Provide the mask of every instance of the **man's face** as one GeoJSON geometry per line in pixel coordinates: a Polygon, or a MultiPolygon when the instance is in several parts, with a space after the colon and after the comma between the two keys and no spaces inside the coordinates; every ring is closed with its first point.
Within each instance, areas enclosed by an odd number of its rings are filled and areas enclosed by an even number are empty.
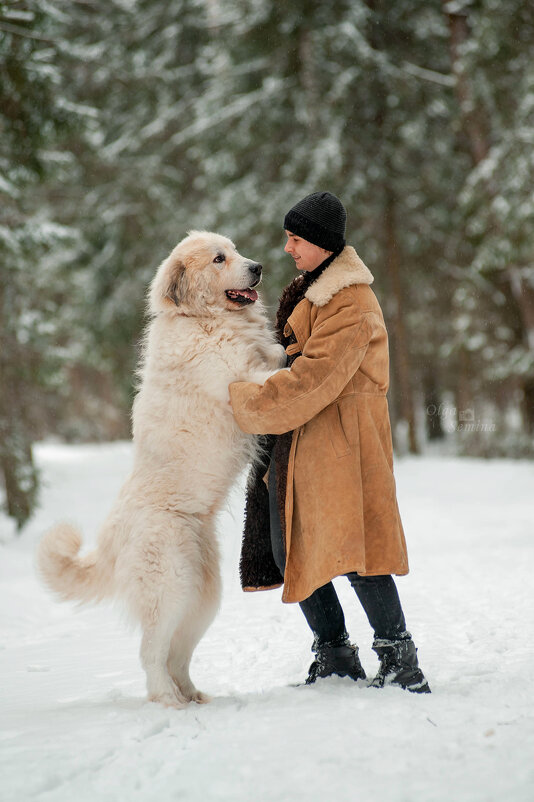
{"type": "Polygon", "coordinates": [[[304,271],[311,271],[318,267],[332,252],[311,243],[301,237],[286,230],[287,240],[284,250],[294,258],[297,269],[304,271]]]}

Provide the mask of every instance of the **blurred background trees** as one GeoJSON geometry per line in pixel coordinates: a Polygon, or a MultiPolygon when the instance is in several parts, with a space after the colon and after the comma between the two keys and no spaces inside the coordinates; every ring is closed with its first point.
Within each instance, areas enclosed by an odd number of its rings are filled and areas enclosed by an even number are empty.
{"type": "Polygon", "coordinates": [[[264,295],[273,314],[279,292],[295,273],[283,249],[282,219],[286,210],[306,193],[325,188],[339,195],[348,209],[348,238],[372,270],[389,329],[392,360],[390,402],[397,451],[417,453],[430,448],[481,456],[527,456],[534,452],[534,5],[516,0],[345,0],[332,4],[309,0],[280,3],[273,0],[23,0],[0,3],[0,465],[8,511],[22,526],[35,504],[38,480],[32,461],[31,443],[50,434],[71,440],[127,437],[137,346],[143,324],[145,289],[157,265],[190,228],[215,229],[233,238],[241,251],[265,264],[264,295]]]}

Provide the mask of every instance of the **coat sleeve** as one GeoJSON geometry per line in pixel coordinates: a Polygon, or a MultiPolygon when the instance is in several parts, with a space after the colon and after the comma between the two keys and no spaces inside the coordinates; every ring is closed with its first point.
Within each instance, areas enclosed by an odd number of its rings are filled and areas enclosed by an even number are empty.
{"type": "Polygon", "coordinates": [[[336,399],[358,369],[365,355],[377,324],[373,313],[361,312],[350,297],[333,309],[328,310],[329,304],[321,308],[310,336],[305,344],[302,354],[293,363],[290,370],[282,370],[273,375],[262,385],[249,382],[235,382],[229,385],[230,398],[235,418],[240,428],[245,432],[259,434],[280,434],[294,429],[310,420],[336,399]]]}

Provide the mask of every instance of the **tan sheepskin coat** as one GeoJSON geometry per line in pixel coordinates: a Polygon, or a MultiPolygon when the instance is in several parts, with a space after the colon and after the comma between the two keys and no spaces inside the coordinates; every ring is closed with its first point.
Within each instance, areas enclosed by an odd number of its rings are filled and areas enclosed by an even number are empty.
{"type": "Polygon", "coordinates": [[[299,602],[336,576],[355,571],[362,575],[408,574],[406,546],[396,498],[390,422],[386,396],[389,380],[388,339],[381,308],[371,287],[373,276],[352,247],[347,246],[313,283],[288,319],[284,335],[294,332],[298,344],[288,346],[288,352],[299,354],[291,366],[268,379],[263,386],[248,382],[233,382],[229,390],[235,418],[242,431],[259,434],[280,434],[294,429],[289,460],[285,507],[287,560],[284,579],[283,602],[299,602]]]}

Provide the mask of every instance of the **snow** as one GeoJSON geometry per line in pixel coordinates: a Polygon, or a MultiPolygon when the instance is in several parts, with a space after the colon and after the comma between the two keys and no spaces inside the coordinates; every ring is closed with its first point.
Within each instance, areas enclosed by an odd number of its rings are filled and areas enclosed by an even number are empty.
{"type": "MultiPolygon", "coordinates": [[[[54,601],[34,578],[33,550],[44,529],[62,517],[82,523],[88,547],[130,467],[130,444],[74,446],[41,444],[36,451],[45,484],[39,511],[20,538],[14,538],[9,520],[0,516],[1,556],[1,780],[3,801],[166,800],[301,801],[459,802],[506,800],[530,802],[534,797],[533,629],[532,566],[534,559],[532,497],[534,466],[529,462],[408,456],[395,461],[399,501],[409,544],[411,574],[397,580],[409,627],[418,646],[421,663],[434,691],[430,696],[416,696],[392,687],[377,691],[341,678],[324,679],[312,687],[291,687],[306,676],[312,639],[298,606],[281,604],[279,590],[245,595],[240,590],[237,573],[243,501],[242,481],[235,489],[220,522],[225,592],[220,613],[195,653],[191,674],[198,687],[214,696],[212,704],[173,711],[144,701],[144,678],[138,658],[139,635],[127,629],[118,611],[108,605],[80,609],[54,601]]],[[[363,665],[371,677],[376,667],[370,629],[346,579],[336,580],[352,638],[360,644],[363,665]]]]}

